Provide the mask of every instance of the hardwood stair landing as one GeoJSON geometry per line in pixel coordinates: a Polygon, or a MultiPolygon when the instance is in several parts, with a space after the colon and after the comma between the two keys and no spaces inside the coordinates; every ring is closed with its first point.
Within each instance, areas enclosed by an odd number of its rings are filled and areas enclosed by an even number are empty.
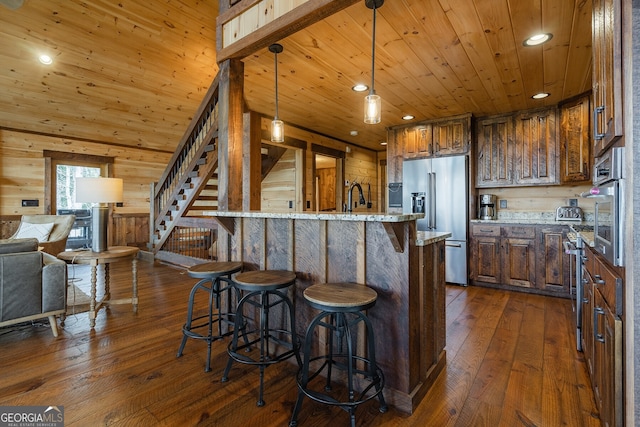
{"type": "MultiPolygon", "coordinates": [[[[215,342],[212,348],[212,372],[204,373],[206,344],[189,341],[181,358],[176,358],[185,319],[189,291],[196,281],[180,270],[162,264],[140,261],[138,265],[139,309],[136,315],[128,305],[118,305],[98,314],[94,331],[90,330],[87,312],[68,317],[58,339],[53,337],[47,325],[0,329],[0,405],[63,405],[65,413],[65,426],[283,426],[287,426],[296,397],[295,363],[280,363],[265,370],[265,408],[256,408],[258,369],[235,363],[228,383],[221,383],[220,378],[227,361],[227,340],[215,342]]],[[[447,365],[412,417],[401,414],[392,408],[385,414],[379,413],[375,402],[358,407],[357,414],[358,426],[506,426],[577,426],[594,427],[600,425],[582,354],[576,351],[570,300],[476,287],[448,286],[447,291],[447,365]]],[[[312,427],[348,425],[348,414],[340,409],[324,407],[305,399],[298,421],[300,426],[312,427]]],[[[130,268],[124,263],[112,264],[112,298],[126,297],[130,291],[130,268]]],[[[74,283],[82,289],[89,289],[89,266],[70,267],[69,276],[83,279],[74,283]]]]}

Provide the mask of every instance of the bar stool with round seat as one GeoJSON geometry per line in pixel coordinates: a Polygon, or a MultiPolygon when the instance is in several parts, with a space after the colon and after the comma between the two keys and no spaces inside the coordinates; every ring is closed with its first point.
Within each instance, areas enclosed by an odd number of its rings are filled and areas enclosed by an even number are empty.
{"type": "Polygon", "coordinates": [[[304,298],[310,306],[321,311],[313,319],[307,329],[303,347],[304,361],[297,375],[298,395],[290,423],[290,427],[295,427],[304,396],[323,404],[337,406],[348,412],[350,416],[351,426],[355,427],[355,411],[358,406],[378,396],[380,404],[380,412],[386,412],[387,408],[383,395],[384,377],[376,362],[374,333],[371,322],[364,312],[375,305],[377,298],[376,291],[364,285],[352,283],[326,283],[309,286],[304,292],[304,298]],[[327,339],[327,354],[312,356],[312,344],[316,336],[316,327],[323,327],[329,331],[327,339]],[[328,394],[333,391],[332,380],[333,368],[346,372],[346,396],[334,393],[335,397],[328,394]],[[366,330],[366,356],[359,356],[356,349],[358,340],[354,337],[362,321],[366,330]],[[319,375],[326,370],[326,381],[312,381],[319,375]],[[312,363],[314,363],[315,372],[310,372],[312,363]]]}
{"type": "Polygon", "coordinates": [[[235,312],[232,308],[231,295],[234,290],[236,294],[236,300],[240,300],[240,294],[231,279],[231,275],[240,271],[243,266],[242,262],[208,262],[190,267],[187,271],[190,277],[201,279],[193,287],[190,293],[188,304],[187,322],[182,326],[183,337],[176,357],[181,357],[188,338],[206,341],[208,348],[205,372],[210,372],[211,347],[213,342],[232,334],[231,326],[235,325],[235,312]],[[208,293],[208,313],[194,317],[194,301],[199,290],[208,293]],[[227,311],[221,313],[220,299],[224,293],[227,297],[227,311]],[[223,324],[230,326],[227,330],[223,330],[223,324]],[[217,331],[214,332],[214,324],[217,324],[217,331]],[[223,281],[226,285],[222,286],[223,281]]]}
{"type": "MultiPolygon", "coordinates": [[[[226,383],[233,361],[260,367],[260,376],[259,397],[256,406],[263,406],[264,370],[267,366],[287,359],[293,356],[297,359],[298,366],[302,366],[299,351],[299,343],[295,331],[295,315],[293,305],[286,292],[286,288],[295,284],[296,276],[294,272],[282,270],[261,270],[240,273],[234,278],[235,286],[244,293],[236,308],[236,321],[232,340],[228,347],[229,359],[221,381],[226,383]],[[256,319],[255,328],[250,330],[241,327],[243,321],[245,303],[258,308],[259,323],[256,319]],[[288,327],[279,328],[271,324],[272,309],[283,304],[283,315],[285,308],[288,312],[288,327]],[[259,354],[249,355],[255,343],[259,349],[259,354]],[[239,346],[238,341],[241,334],[245,337],[245,344],[239,346]],[[253,339],[247,342],[249,334],[253,339]]],[[[286,322],[286,317],[281,321],[286,322]]]]}

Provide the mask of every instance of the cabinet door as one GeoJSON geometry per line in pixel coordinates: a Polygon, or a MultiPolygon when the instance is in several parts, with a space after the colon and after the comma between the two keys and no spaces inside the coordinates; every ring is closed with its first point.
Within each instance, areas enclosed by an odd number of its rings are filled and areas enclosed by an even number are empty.
{"type": "Polygon", "coordinates": [[[497,284],[500,284],[500,243],[501,239],[498,237],[473,236],[471,242],[471,249],[472,253],[471,260],[471,267],[473,279],[478,281],[497,284]]]}
{"type": "Polygon", "coordinates": [[[514,136],[513,127],[513,118],[510,116],[501,116],[501,117],[482,119],[478,120],[477,127],[477,170],[476,187],[495,187],[513,185],[512,166],[512,153],[514,136]]]}
{"type": "Polygon", "coordinates": [[[426,156],[430,156],[433,154],[434,150],[432,127],[433,126],[429,124],[425,124],[417,127],[415,131],[416,145],[416,153],[421,157],[426,156]]]}
{"type": "Polygon", "coordinates": [[[399,133],[399,139],[403,148],[404,157],[408,158],[412,158],[416,156],[417,152],[416,141],[416,132],[414,128],[407,127],[395,131],[399,133]]]}
{"type": "Polygon", "coordinates": [[[592,280],[590,275],[585,270],[584,275],[584,294],[582,302],[582,350],[584,354],[590,379],[593,378],[594,372],[594,336],[593,332],[594,312],[594,289],[592,280]]]}
{"type": "Polygon", "coordinates": [[[623,384],[622,380],[623,376],[622,349],[622,321],[611,310],[609,306],[604,306],[604,331],[602,331],[604,338],[604,342],[599,343],[603,348],[603,358],[601,367],[603,374],[601,378],[601,394],[602,406],[600,410],[601,420],[604,427],[623,427],[623,398],[622,394],[623,384]]]}
{"type": "Polygon", "coordinates": [[[523,185],[542,184],[555,184],[559,182],[557,178],[557,142],[556,109],[547,109],[535,112],[520,114],[516,117],[516,131],[514,164],[516,176],[515,183],[523,185]]]}
{"type": "Polygon", "coordinates": [[[561,106],[560,144],[561,150],[561,156],[560,179],[561,183],[570,183],[588,181],[591,179],[591,142],[589,137],[590,125],[590,107],[588,95],[579,99],[561,106]]]}
{"type": "Polygon", "coordinates": [[[434,154],[439,155],[464,154],[468,151],[469,144],[468,119],[466,120],[452,120],[440,123],[433,123],[433,132],[434,154]]]}
{"type": "Polygon", "coordinates": [[[502,238],[503,254],[503,259],[502,263],[503,275],[503,283],[509,285],[530,288],[535,288],[535,241],[531,239],[502,238]]]}
{"type": "Polygon", "coordinates": [[[569,296],[569,267],[570,263],[569,256],[564,252],[563,242],[565,239],[565,231],[566,227],[547,227],[541,226],[538,230],[539,241],[538,241],[539,247],[537,253],[539,258],[536,260],[537,272],[536,276],[537,284],[537,288],[558,293],[560,295],[569,296]]]}
{"type": "Polygon", "coordinates": [[[594,339],[593,364],[592,386],[597,407],[602,417],[602,391],[603,385],[602,383],[604,376],[603,368],[605,364],[604,359],[604,332],[604,300],[596,287],[594,287],[593,332],[594,339]]]}
{"type": "Polygon", "coordinates": [[[594,154],[596,158],[623,134],[622,107],[622,73],[621,24],[621,6],[622,0],[593,0],[592,38],[593,71],[594,119],[594,154]]]}

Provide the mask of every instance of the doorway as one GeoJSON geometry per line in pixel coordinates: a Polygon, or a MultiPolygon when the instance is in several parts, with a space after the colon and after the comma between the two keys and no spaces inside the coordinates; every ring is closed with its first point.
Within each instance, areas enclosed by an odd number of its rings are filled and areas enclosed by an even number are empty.
{"type": "Polygon", "coordinates": [[[92,204],[86,203],[76,202],[76,178],[83,177],[98,177],[102,174],[100,167],[96,167],[80,165],[57,164],[55,167],[55,207],[57,215],[75,215],[75,221],[67,239],[66,249],[72,249],[87,248],[91,247],[92,241],[92,204]]]}
{"type": "Polygon", "coordinates": [[[315,177],[316,205],[318,211],[333,211],[337,210],[338,203],[336,195],[337,171],[337,159],[335,158],[319,154],[315,154],[315,177]]]}

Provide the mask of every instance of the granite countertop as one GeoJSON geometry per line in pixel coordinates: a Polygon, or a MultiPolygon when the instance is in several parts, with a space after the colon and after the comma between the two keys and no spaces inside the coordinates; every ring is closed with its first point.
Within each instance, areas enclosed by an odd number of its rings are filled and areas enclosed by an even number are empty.
{"type": "Polygon", "coordinates": [[[582,231],[578,233],[582,238],[583,240],[588,246],[593,247],[595,246],[595,241],[594,232],[593,232],[582,231]]]}
{"type": "Polygon", "coordinates": [[[583,225],[587,223],[584,221],[557,221],[554,219],[526,219],[522,218],[518,219],[501,219],[499,218],[495,220],[491,220],[471,219],[469,223],[490,224],[504,224],[537,225],[564,225],[569,226],[572,224],[576,224],[583,225]]]}
{"type": "Polygon", "coordinates": [[[492,224],[494,223],[511,224],[534,225],[564,225],[568,226],[573,224],[584,225],[593,223],[593,213],[585,213],[582,221],[560,221],[556,220],[556,212],[513,212],[499,211],[497,219],[493,220],[471,219],[470,223],[492,224]]]}
{"type": "Polygon", "coordinates": [[[444,240],[452,236],[451,232],[437,232],[417,231],[416,242],[416,246],[427,246],[434,243],[444,240]]]}
{"type": "Polygon", "coordinates": [[[317,212],[313,211],[297,212],[274,212],[252,211],[205,211],[202,215],[209,216],[225,217],[262,218],[298,219],[311,220],[328,220],[351,221],[380,222],[405,222],[423,218],[425,214],[413,214],[409,213],[405,214],[391,214],[380,212],[374,212],[358,211],[350,213],[336,212],[317,212]]]}

